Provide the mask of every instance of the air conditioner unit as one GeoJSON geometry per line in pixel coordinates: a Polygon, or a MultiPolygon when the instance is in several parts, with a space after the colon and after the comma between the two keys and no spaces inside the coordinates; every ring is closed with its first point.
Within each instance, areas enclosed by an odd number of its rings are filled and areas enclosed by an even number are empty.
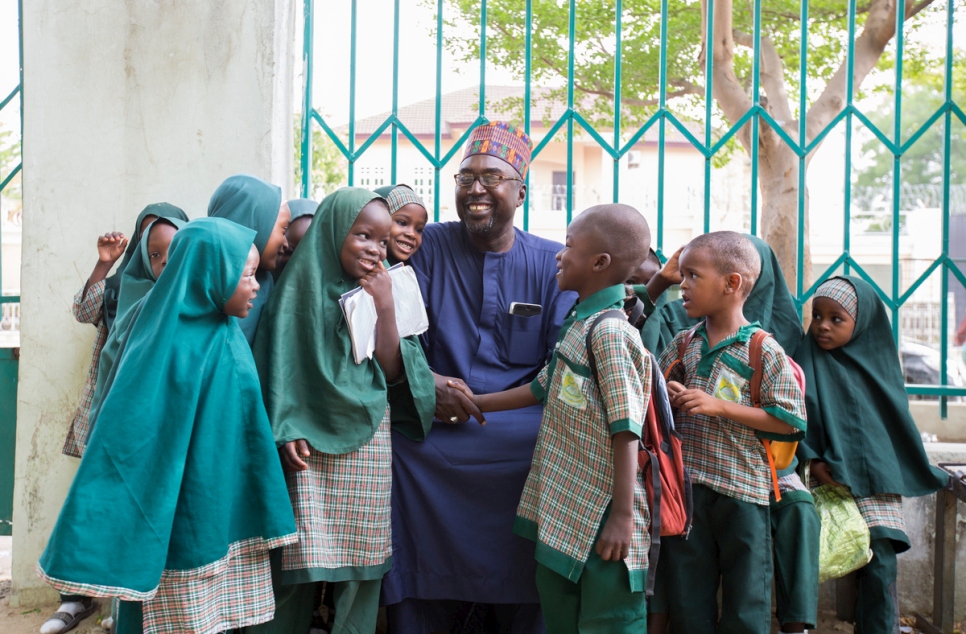
{"type": "Polygon", "coordinates": [[[628,165],[627,165],[629,169],[634,169],[640,167],[641,155],[641,151],[629,151],[627,154],[628,165]]]}

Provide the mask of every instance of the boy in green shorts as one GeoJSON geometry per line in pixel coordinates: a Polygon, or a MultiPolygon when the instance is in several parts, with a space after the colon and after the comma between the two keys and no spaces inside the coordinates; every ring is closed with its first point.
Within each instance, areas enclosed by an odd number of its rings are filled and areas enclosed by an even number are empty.
{"type": "Polygon", "coordinates": [[[684,461],[693,481],[693,523],[689,537],[666,538],[661,549],[673,633],[701,634],[718,632],[769,633],[771,616],[772,550],[769,508],[771,485],[770,467],[761,439],[788,441],[802,439],[806,430],[804,400],[782,347],[770,336],[763,341],[760,407],[752,407],[750,381],[753,373],[749,353],[750,338],[760,325],[746,321],[742,310],[762,265],[756,247],[745,237],[735,232],[716,232],[696,237],[680,255],[682,300],[689,317],[702,319],[679,362],[679,343],[688,333],[680,333],[661,355],[661,365],[668,373],[668,391],[676,412],[676,427],[683,437],[684,461]],[[717,594],[720,585],[723,604],[720,621],[717,594]]]}
{"type": "Polygon", "coordinates": [[[544,403],[543,418],[530,473],[517,510],[514,532],[536,542],[537,583],[547,631],[555,634],[599,632],[646,632],[645,592],[650,520],[643,483],[638,473],[638,444],[651,392],[652,364],[637,332],[624,318],[602,319],[593,329],[590,343],[597,370],[597,382],[591,370],[586,336],[600,314],[622,308],[625,292],[623,283],[646,258],[650,241],[648,225],[638,211],[623,204],[592,206],[569,224],[566,245],[557,255],[559,288],[578,292],[579,300],[564,322],[553,358],[530,385],[474,398],[483,413],[544,403]]]}

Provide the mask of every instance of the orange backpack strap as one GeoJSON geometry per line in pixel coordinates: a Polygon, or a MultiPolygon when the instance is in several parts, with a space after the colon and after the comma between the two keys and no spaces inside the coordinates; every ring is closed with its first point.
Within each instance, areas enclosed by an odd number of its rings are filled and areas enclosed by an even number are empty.
{"type": "MultiPolygon", "coordinates": [[[[763,379],[763,341],[771,335],[760,328],[752,335],[749,345],[749,362],[753,370],[750,387],[752,405],[757,408],[761,408],[761,387],[763,379]]],[[[771,440],[762,438],[763,443],[772,478],[773,490],[777,502],[781,500],[776,466],[771,448],[771,440]]]]}
{"type": "Polygon", "coordinates": [[[686,332],[686,334],[681,339],[678,344],[678,353],[677,358],[673,361],[664,374],[666,380],[670,377],[671,373],[675,369],[677,365],[682,364],[684,357],[689,346],[696,334],[698,327],[705,322],[701,322],[686,332]]]}

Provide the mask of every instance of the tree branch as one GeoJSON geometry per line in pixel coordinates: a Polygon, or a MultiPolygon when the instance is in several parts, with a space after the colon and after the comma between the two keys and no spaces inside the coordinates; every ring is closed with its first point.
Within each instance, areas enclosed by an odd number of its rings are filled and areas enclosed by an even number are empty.
{"type": "MultiPolygon", "coordinates": [[[[719,0],[714,7],[712,39],[711,45],[706,41],[708,13],[707,8],[707,0],[702,0],[702,51],[698,59],[702,69],[706,68],[705,59],[710,47],[713,61],[712,78],[705,79],[712,82],[713,95],[725,116],[732,125],[736,122],[752,107],[752,103],[734,74],[733,59],[734,46],[733,31],[733,7],[732,0],[719,0]]],[[[751,148],[750,125],[746,124],[735,135],[750,154],[751,148]]]]}
{"type": "MultiPolygon", "coordinates": [[[[853,49],[853,68],[852,83],[853,93],[857,91],[862,82],[877,64],[889,42],[895,34],[896,20],[896,0],[874,0],[861,34],[856,38],[853,49]]],[[[844,108],[847,102],[847,81],[848,67],[846,59],[830,79],[820,96],[808,111],[806,119],[806,138],[811,142],[844,108]]],[[[935,0],[921,0],[917,5],[911,0],[902,0],[905,6],[904,19],[907,20],[931,4],[935,0]]]]}
{"type": "MultiPolygon", "coordinates": [[[[782,61],[770,39],[765,36],[760,36],[760,70],[761,84],[768,98],[768,103],[771,107],[771,111],[775,119],[783,124],[792,121],[793,117],[789,103],[785,85],[784,69],[782,61]]],[[[747,48],[754,48],[754,37],[750,34],[734,30],[733,36],[736,43],[747,48]]]]}

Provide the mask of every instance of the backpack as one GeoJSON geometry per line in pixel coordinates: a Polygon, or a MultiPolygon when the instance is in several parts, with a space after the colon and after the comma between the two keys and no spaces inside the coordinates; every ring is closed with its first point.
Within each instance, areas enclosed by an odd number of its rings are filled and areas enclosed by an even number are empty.
{"type": "MultiPolygon", "coordinates": [[[[799,441],[777,441],[759,437],[764,447],[771,474],[774,495],[777,502],[781,500],[777,472],[788,468],[793,462],[799,441]]],[[[751,337],[749,344],[749,362],[753,370],[750,386],[752,407],[761,408],[760,394],[763,377],[763,341],[772,335],[759,328],[751,337]]],[[[678,345],[678,356],[668,369],[665,377],[669,376],[674,367],[683,361],[684,355],[700,324],[687,332],[678,345]]],[[[786,353],[786,360],[791,367],[797,384],[804,395],[805,389],[805,379],[804,370],[786,353]]]]}
{"type": "MultiPolygon", "coordinates": [[[[661,536],[687,535],[690,531],[693,512],[690,475],[684,467],[681,436],[675,430],[665,381],[656,358],[648,351],[652,372],[652,389],[647,408],[638,450],[638,462],[640,471],[643,475],[650,516],[651,545],[648,555],[648,568],[655,571],[660,553],[661,536]]],[[[611,310],[600,314],[586,334],[586,347],[593,380],[599,387],[599,375],[592,347],[592,334],[601,321],[608,318],[627,319],[626,313],[618,310],[611,310]]],[[[656,574],[648,574],[646,596],[653,596],[656,574]]],[[[601,398],[601,408],[606,408],[601,398]]]]}

